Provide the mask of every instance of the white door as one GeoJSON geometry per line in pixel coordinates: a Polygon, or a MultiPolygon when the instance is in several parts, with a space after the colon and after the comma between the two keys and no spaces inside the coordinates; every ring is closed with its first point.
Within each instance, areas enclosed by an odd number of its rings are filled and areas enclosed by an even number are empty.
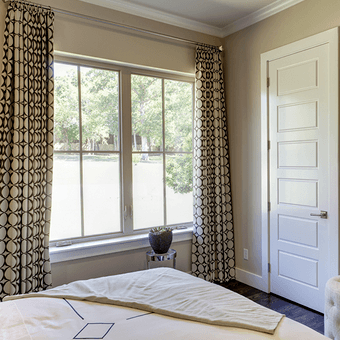
{"type": "Polygon", "coordinates": [[[330,206],[330,190],[339,190],[329,186],[330,164],[329,150],[331,137],[328,133],[330,121],[329,88],[329,46],[325,44],[286,56],[268,63],[269,86],[268,93],[270,151],[269,152],[269,177],[271,210],[270,215],[270,261],[271,267],[270,280],[271,292],[321,312],[324,307],[324,288],[329,275],[330,254],[328,244],[330,235],[328,214],[330,206]]]}

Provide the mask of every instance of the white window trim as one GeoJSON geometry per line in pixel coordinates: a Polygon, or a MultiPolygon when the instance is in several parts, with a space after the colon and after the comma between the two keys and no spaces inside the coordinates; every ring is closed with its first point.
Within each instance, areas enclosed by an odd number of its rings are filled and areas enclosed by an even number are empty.
{"type": "MultiPolygon", "coordinates": [[[[79,243],[72,244],[68,246],[62,247],[54,246],[50,247],[50,259],[52,264],[79,259],[82,259],[96,256],[105,255],[134,250],[138,249],[142,250],[144,248],[150,248],[148,233],[132,235],[123,237],[79,243]]],[[[189,227],[185,229],[173,230],[173,243],[192,240],[193,227],[189,227]]]]}

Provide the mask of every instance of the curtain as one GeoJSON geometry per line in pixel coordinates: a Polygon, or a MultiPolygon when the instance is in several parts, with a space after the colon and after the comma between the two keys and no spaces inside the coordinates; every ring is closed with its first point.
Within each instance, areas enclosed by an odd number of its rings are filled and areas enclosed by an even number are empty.
{"type": "Polygon", "coordinates": [[[21,294],[45,289],[51,285],[51,269],[49,255],[49,233],[51,205],[53,147],[53,26],[54,16],[52,12],[33,5],[14,1],[9,4],[5,22],[4,48],[2,78],[0,90],[0,299],[7,295],[21,294]]]}
{"type": "Polygon", "coordinates": [[[213,49],[203,46],[198,46],[196,50],[196,104],[194,124],[194,171],[193,180],[194,202],[194,226],[192,248],[192,274],[209,281],[226,282],[235,277],[235,263],[233,221],[229,162],[227,128],[223,74],[221,58],[221,52],[217,49],[213,49]]]}

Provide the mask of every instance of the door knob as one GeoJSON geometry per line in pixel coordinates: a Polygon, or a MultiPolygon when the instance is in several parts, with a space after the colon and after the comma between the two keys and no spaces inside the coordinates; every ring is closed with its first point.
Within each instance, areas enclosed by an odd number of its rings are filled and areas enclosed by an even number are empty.
{"type": "Polygon", "coordinates": [[[316,214],[310,213],[310,216],[317,216],[324,219],[327,219],[328,215],[327,211],[321,211],[320,214],[316,214]]]}

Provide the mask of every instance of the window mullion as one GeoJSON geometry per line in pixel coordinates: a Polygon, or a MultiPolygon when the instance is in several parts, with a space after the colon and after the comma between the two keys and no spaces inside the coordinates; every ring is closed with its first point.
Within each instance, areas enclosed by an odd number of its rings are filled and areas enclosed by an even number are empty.
{"type": "Polygon", "coordinates": [[[80,194],[81,216],[81,234],[83,238],[85,236],[84,227],[84,204],[83,175],[83,165],[82,144],[82,107],[81,102],[82,104],[81,98],[82,100],[81,91],[81,75],[80,66],[77,66],[78,90],[78,98],[79,120],[79,149],[80,171],[80,194]]]}
{"type": "Polygon", "coordinates": [[[165,139],[165,82],[163,78],[162,81],[162,134],[163,154],[163,201],[164,221],[164,225],[167,225],[167,217],[166,196],[166,160],[165,139]]]}
{"type": "Polygon", "coordinates": [[[121,219],[122,223],[122,230],[124,234],[132,234],[133,230],[133,202],[132,193],[133,189],[132,158],[132,150],[131,127],[131,72],[126,69],[121,71],[120,83],[121,113],[121,161],[122,205],[122,215],[121,219]]]}

